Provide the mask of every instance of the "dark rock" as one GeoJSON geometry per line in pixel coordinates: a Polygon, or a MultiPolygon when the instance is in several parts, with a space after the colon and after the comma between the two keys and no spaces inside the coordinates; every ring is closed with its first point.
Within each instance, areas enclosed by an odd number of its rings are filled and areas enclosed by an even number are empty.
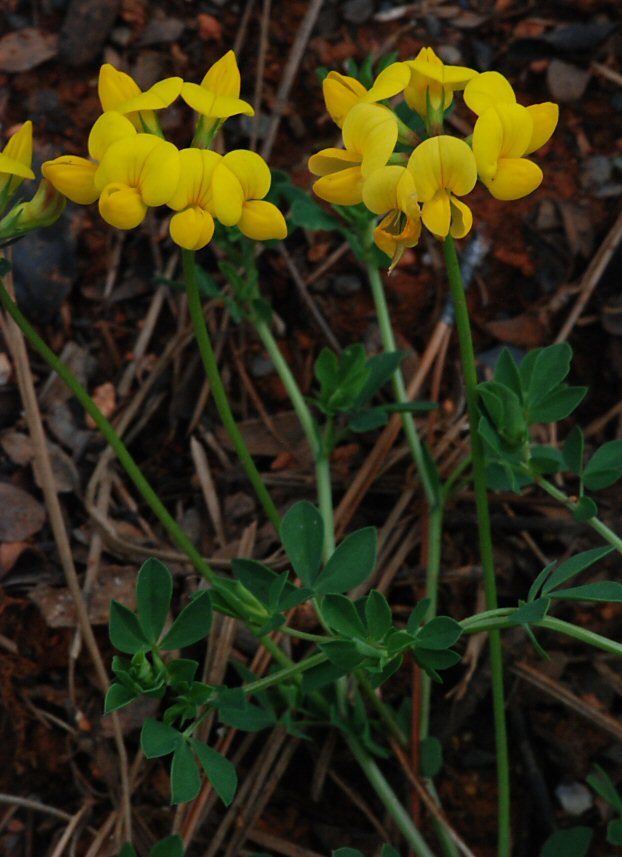
{"type": "Polygon", "coordinates": [[[151,45],[174,42],[180,37],[185,28],[185,23],[181,19],[170,17],[166,17],[159,15],[150,19],[144,31],[140,40],[141,45],[151,45]]]}
{"type": "Polygon", "coordinates": [[[342,17],[347,21],[351,23],[357,24],[365,22],[374,12],[374,5],[372,0],[348,0],[344,4],[342,10],[342,17]]]}
{"type": "Polygon", "coordinates": [[[51,227],[29,233],[15,243],[13,251],[13,262],[14,282],[17,300],[25,315],[31,320],[38,323],[48,323],[54,319],[60,309],[77,276],[75,248],[75,240],[71,226],[72,213],[66,210],[61,218],[51,227]]]}
{"type": "Polygon", "coordinates": [[[358,276],[351,274],[344,274],[336,277],[334,281],[334,288],[336,293],[341,296],[349,296],[359,291],[361,287],[361,281],[358,276]]]}
{"type": "Polygon", "coordinates": [[[99,55],[113,27],[119,7],[119,0],[71,0],[59,37],[59,52],[62,59],[71,66],[82,66],[94,61],[99,55]]]}

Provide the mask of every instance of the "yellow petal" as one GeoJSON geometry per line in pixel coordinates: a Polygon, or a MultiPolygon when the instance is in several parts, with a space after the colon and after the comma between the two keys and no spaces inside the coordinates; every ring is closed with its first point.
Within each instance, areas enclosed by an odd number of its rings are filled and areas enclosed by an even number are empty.
{"type": "Polygon", "coordinates": [[[129,119],[117,111],[108,111],[100,116],[93,125],[88,140],[88,150],[91,157],[96,161],[101,161],[108,146],[117,140],[136,135],[136,129],[129,119]]]}
{"type": "Polygon", "coordinates": [[[492,178],[496,172],[503,145],[503,126],[498,112],[494,108],[484,111],[475,123],[472,140],[472,149],[476,162],[478,174],[485,183],[492,178]]]}
{"type": "Polygon", "coordinates": [[[214,221],[210,213],[197,206],[192,206],[172,216],[169,229],[172,240],[184,249],[196,251],[201,249],[208,244],[214,234],[214,221]]]}
{"type": "Polygon", "coordinates": [[[157,110],[168,107],[179,95],[182,89],[183,81],[181,77],[171,77],[166,79],[159,81],[146,91],[140,92],[131,98],[116,105],[114,109],[124,114],[140,111],[157,110]]]}
{"type": "Polygon", "coordinates": [[[455,197],[451,196],[450,200],[451,216],[450,234],[456,239],[460,239],[466,236],[472,227],[473,217],[470,208],[460,200],[455,197]]]}
{"type": "Polygon", "coordinates": [[[189,206],[197,206],[204,209],[210,209],[212,202],[212,178],[214,170],[223,157],[219,154],[210,150],[197,149],[193,148],[182,149],[179,153],[180,165],[180,177],[175,192],[167,204],[172,210],[180,211],[189,206]]]}
{"type": "Polygon", "coordinates": [[[235,97],[217,95],[196,84],[185,82],[181,90],[181,96],[186,103],[197,112],[209,118],[224,119],[236,115],[242,114],[253,116],[255,110],[246,102],[235,97]]]}
{"type": "Polygon", "coordinates": [[[252,200],[244,203],[241,217],[237,225],[243,234],[254,240],[284,239],[287,235],[287,227],[284,217],[277,207],[271,203],[261,200],[252,200]]]}
{"type": "Polygon", "coordinates": [[[503,159],[499,161],[497,170],[493,179],[484,182],[493,197],[500,200],[514,200],[526,196],[535,190],[542,183],[543,173],[539,166],[524,157],[514,159],[503,159]]]}
{"type": "Polygon", "coordinates": [[[143,221],[147,211],[147,207],[144,203],[138,190],[122,183],[116,182],[108,185],[103,189],[99,199],[99,210],[102,217],[109,224],[123,230],[135,228],[143,221]]]}
{"type": "Polygon", "coordinates": [[[340,127],[351,108],[367,94],[365,87],[357,80],[334,71],[330,71],[323,83],[323,93],[326,107],[333,121],[340,127]]]}
{"type": "Polygon", "coordinates": [[[312,174],[322,176],[330,174],[342,170],[355,165],[360,166],[361,158],[359,154],[342,149],[332,148],[327,148],[311,156],[308,162],[308,169],[312,174]]]}
{"type": "Polygon", "coordinates": [[[384,220],[374,229],[374,241],[380,250],[390,257],[394,256],[398,246],[395,236],[384,229],[384,225],[385,221],[384,220]]]}
{"type": "Polygon", "coordinates": [[[101,66],[98,82],[98,93],[103,111],[114,110],[121,104],[141,94],[141,90],[132,78],[127,74],[118,70],[110,64],[107,63],[101,66]]]}
{"type": "Polygon", "coordinates": [[[142,166],[139,187],[143,201],[149,206],[156,206],[166,204],[175,193],[179,181],[180,169],[179,151],[172,143],[156,138],[158,144],[147,155],[142,166]]]}
{"type": "Polygon", "coordinates": [[[243,189],[237,177],[221,161],[214,169],[212,176],[213,209],[216,216],[224,226],[236,226],[242,215],[242,207],[245,201],[243,189]]]}
{"type": "Polygon", "coordinates": [[[454,91],[463,88],[472,79],[477,75],[476,71],[466,67],[445,65],[435,54],[433,60],[426,58],[417,58],[409,63],[411,69],[428,79],[434,81],[454,91]]]}
{"type": "Polygon", "coordinates": [[[34,174],[31,169],[19,161],[10,157],[3,153],[0,153],[0,175],[17,176],[21,178],[30,179],[34,178],[34,174]]]}
{"type": "Polygon", "coordinates": [[[313,185],[313,190],[316,195],[327,202],[343,206],[356,205],[362,201],[362,193],[363,179],[360,167],[351,167],[319,178],[313,185]]]}
{"type": "Polygon", "coordinates": [[[495,109],[501,121],[503,132],[503,141],[500,154],[500,158],[518,158],[525,154],[533,133],[533,120],[528,110],[523,106],[516,104],[498,104],[495,109]]]}
{"type": "Polygon", "coordinates": [[[469,193],[473,188],[477,179],[477,169],[474,155],[467,143],[457,138],[447,135],[432,137],[418,145],[409,159],[408,170],[412,172],[420,201],[429,202],[439,190],[448,190],[459,196],[469,193]]]}
{"type": "Polygon", "coordinates": [[[559,116],[559,106],[551,102],[540,103],[526,108],[533,121],[533,128],[532,135],[524,154],[530,154],[538,149],[548,141],[556,128],[559,116]]]}
{"type": "Polygon", "coordinates": [[[95,185],[101,190],[108,185],[119,183],[138,189],[146,205],[155,206],[167,203],[175,192],[179,178],[180,167],[178,151],[174,145],[151,134],[137,134],[133,137],[129,137],[118,140],[108,147],[95,175],[95,185]]]}
{"type": "Polygon", "coordinates": [[[235,54],[231,49],[214,64],[210,68],[205,75],[201,83],[202,87],[219,96],[225,96],[229,98],[238,99],[240,94],[241,86],[241,78],[235,54]]]}
{"type": "Polygon", "coordinates": [[[429,231],[438,236],[444,238],[447,236],[450,230],[451,218],[451,207],[449,194],[444,190],[438,190],[434,197],[423,204],[422,211],[422,219],[424,224],[429,231]]]}
{"type": "Polygon", "coordinates": [[[87,205],[92,203],[99,197],[99,192],[95,185],[94,180],[97,165],[87,159],[75,156],[67,155],[42,163],[42,173],[46,180],[61,193],[75,203],[87,205]]]}
{"type": "Polygon", "coordinates": [[[393,152],[397,141],[398,131],[396,119],[388,109],[378,105],[359,103],[352,108],[345,120],[343,128],[343,138],[346,149],[362,155],[361,164],[362,176],[367,177],[376,169],[385,165],[393,152]]]}
{"type": "Polygon", "coordinates": [[[363,202],[368,209],[374,213],[380,215],[400,207],[398,199],[398,186],[403,175],[410,175],[405,167],[394,165],[379,168],[364,181],[362,192],[363,202]]]}
{"type": "Polygon", "coordinates": [[[395,62],[390,65],[381,72],[376,79],[372,87],[366,95],[365,100],[371,102],[375,102],[387,99],[392,97],[403,91],[409,82],[410,78],[410,70],[406,63],[400,62],[395,62]]]}
{"type": "Polygon", "coordinates": [[[508,80],[498,72],[488,71],[480,74],[468,83],[464,91],[464,100],[468,107],[480,116],[491,107],[502,103],[511,104],[516,102],[516,97],[508,80]]]}
{"type": "MultiPolygon", "coordinates": [[[[34,179],[34,174],[31,169],[32,161],[32,148],[33,126],[31,121],[27,120],[18,131],[13,134],[8,141],[2,153],[5,157],[17,162],[23,169],[19,172],[14,171],[17,167],[10,171],[12,175],[18,175],[24,178],[34,179]]],[[[9,172],[9,170],[4,170],[0,167],[0,172],[9,172]]]]}
{"type": "Polygon", "coordinates": [[[222,166],[230,170],[236,177],[241,185],[245,200],[254,199],[261,199],[269,192],[271,181],[271,175],[269,167],[260,155],[254,152],[246,150],[233,150],[225,155],[222,160],[222,166]]]}

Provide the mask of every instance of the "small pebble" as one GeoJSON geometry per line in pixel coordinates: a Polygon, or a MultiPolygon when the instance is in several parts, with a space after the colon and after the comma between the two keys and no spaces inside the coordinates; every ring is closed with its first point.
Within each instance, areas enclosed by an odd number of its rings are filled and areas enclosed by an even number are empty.
{"type": "Polygon", "coordinates": [[[555,790],[556,796],[563,810],[569,814],[575,816],[579,816],[588,810],[593,806],[593,798],[591,793],[586,786],[578,782],[567,782],[559,785],[555,790]]]}
{"type": "Polygon", "coordinates": [[[334,283],[334,289],[336,293],[341,296],[349,296],[359,291],[361,287],[361,281],[358,276],[350,274],[336,276],[334,283]]]}
{"type": "Polygon", "coordinates": [[[581,183],[584,188],[588,190],[595,190],[607,183],[612,178],[613,166],[609,157],[602,155],[595,155],[586,160],[581,171],[581,183]]]}
{"type": "Polygon", "coordinates": [[[260,355],[255,357],[254,357],[250,363],[249,370],[252,376],[256,378],[261,378],[271,376],[275,371],[274,365],[270,358],[260,355]]]}
{"type": "Polygon", "coordinates": [[[372,0],[349,0],[343,5],[342,14],[343,18],[348,22],[356,24],[365,22],[373,13],[374,7],[372,0]]]}

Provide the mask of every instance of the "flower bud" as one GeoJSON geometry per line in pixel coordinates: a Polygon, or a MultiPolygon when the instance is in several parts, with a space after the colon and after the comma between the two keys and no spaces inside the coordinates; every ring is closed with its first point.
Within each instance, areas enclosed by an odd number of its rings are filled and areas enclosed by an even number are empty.
{"type": "Polygon", "coordinates": [[[0,222],[0,240],[11,240],[37,228],[50,226],[59,218],[63,211],[66,203],[65,197],[46,180],[42,179],[32,200],[15,205],[0,222]]]}

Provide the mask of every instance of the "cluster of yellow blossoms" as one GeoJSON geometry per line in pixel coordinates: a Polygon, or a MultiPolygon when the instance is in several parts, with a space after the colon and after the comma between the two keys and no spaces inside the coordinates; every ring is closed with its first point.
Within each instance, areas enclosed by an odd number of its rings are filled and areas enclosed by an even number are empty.
{"type": "Polygon", "coordinates": [[[97,91],[104,111],[93,126],[88,139],[89,158],[66,155],[44,163],[41,169],[46,180],[68,199],[81,204],[98,203],[101,216],[110,224],[121,229],[132,229],[143,221],[149,208],[166,205],[175,212],[170,221],[170,235],[177,244],[188,250],[197,250],[205,246],[214,235],[214,217],[227,227],[236,226],[249,238],[260,240],[286,237],[287,230],[283,214],[264,198],[270,189],[271,175],[266,162],[255,152],[240,149],[221,155],[209,149],[217,132],[228,117],[241,114],[253,115],[253,108],[240,98],[241,79],[234,53],[230,51],[209,69],[200,85],[183,81],[179,76],[160,81],[143,93],[131,77],[108,64],[101,67],[97,91]],[[192,146],[181,150],[164,138],[156,112],[171,105],[179,96],[199,114],[192,146]]]}
{"type": "Polygon", "coordinates": [[[423,48],[414,60],[394,63],[380,73],[369,91],[356,79],[331,71],[324,82],[324,97],[329,114],[342,130],[344,148],[327,148],[310,157],[309,170],[318,177],[313,186],[318,197],[343,207],[363,203],[372,213],[383,216],[373,235],[378,247],[392,258],[392,267],[400,260],[405,248],[417,245],[422,224],[436,236],[462,238],[471,230],[472,210],[460,199],[472,191],[478,178],[497,200],[514,200],[525,196],[540,186],[543,171],[526,157],[548,141],[558,122],[558,106],[550,102],[525,107],[518,104],[510,83],[498,72],[477,73],[469,68],[444,64],[431,48],[423,48]],[[456,91],[463,91],[465,104],[477,115],[472,134],[465,140],[443,133],[443,119],[456,91]],[[407,105],[423,119],[428,137],[422,141],[383,102],[403,92],[407,105]]]}

